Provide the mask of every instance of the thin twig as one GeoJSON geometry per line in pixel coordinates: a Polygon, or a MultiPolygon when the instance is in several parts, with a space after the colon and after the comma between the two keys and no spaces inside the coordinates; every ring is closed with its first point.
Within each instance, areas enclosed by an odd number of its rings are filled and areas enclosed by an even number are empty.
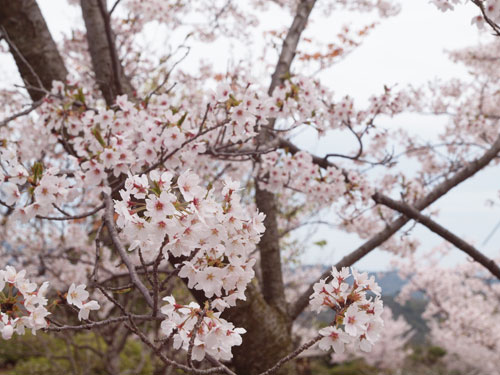
{"type": "Polygon", "coordinates": [[[17,55],[27,67],[36,80],[39,86],[38,88],[43,91],[47,93],[47,89],[44,86],[39,76],[28,61],[26,59],[19,50],[9,37],[7,32],[3,26],[0,26],[4,38],[9,46],[17,55]]]}
{"type": "Polygon", "coordinates": [[[312,346],[319,341],[324,336],[320,335],[319,335],[307,342],[302,345],[294,351],[277,362],[274,366],[263,372],[258,375],[269,375],[275,372],[282,366],[287,362],[293,359],[298,356],[298,355],[312,346]]]}
{"type": "MultiPolygon", "coordinates": [[[[99,327],[101,327],[129,320],[129,316],[120,316],[111,318],[101,321],[92,322],[75,326],[69,325],[54,326],[50,326],[44,329],[46,331],[53,331],[57,332],[64,331],[68,331],[90,330],[99,327]]],[[[159,320],[163,320],[165,317],[157,317],[155,318],[149,315],[131,315],[134,319],[146,321],[159,320]]]]}
{"type": "Polygon", "coordinates": [[[120,0],[116,0],[114,4],[108,14],[108,17],[111,17],[112,13],[114,12],[116,8],[119,4],[122,1],[120,0]]]}
{"type": "Polygon", "coordinates": [[[95,214],[104,208],[105,208],[105,204],[103,204],[88,212],[83,214],[69,216],[59,217],[55,217],[36,215],[35,217],[39,219],[49,220],[58,221],[75,220],[85,218],[91,216],[95,214]]]}
{"type": "Polygon", "coordinates": [[[154,263],[153,268],[153,303],[154,301],[153,314],[151,315],[156,316],[157,314],[158,308],[159,290],[159,286],[158,269],[160,262],[164,259],[163,254],[163,249],[160,249],[160,251],[154,263]]]}
{"type": "Polygon", "coordinates": [[[123,245],[118,237],[118,233],[114,224],[113,213],[113,203],[111,198],[108,194],[103,194],[105,202],[105,211],[104,218],[105,224],[108,229],[109,234],[112,240],[114,247],[119,254],[123,262],[129,270],[130,276],[132,282],[139,290],[145,299],[148,305],[152,308],[154,307],[154,303],[148,290],[139,278],[134,266],[130,260],[123,245]]]}
{"type": "Polygon", "coordinates": [[[203,319],[205,315],[205,309],[202,309],[199,314],[198,318],[190,334],[192,334],[191,335],[188,346],[188,350],[187,354],[188,354],[187,360],[189,367],[193,368],[192,357],[192,352],[194,347],[194,343],[199,329],[203,321],[203,319]]]}
{"type": "Polygon", "coordinates": [[[93,282],[97,284],[98,274],[97,269],[98,271],[98,265],[100,257],[100,247],[101,243],[99,238],[103,227],[104,226],[104,222],[102,222],[99,227],[96,233],[95,240],[95,258],[94,267],[92,275],[92,278],[93,282]]]}
{"type": "Polygon", "coordinates": [[[34,102],[26,109],[10,116],[1,121],[0,122],[0,127],[6,126],[9,122],[15,119],[26,115],[30,113],[37,108],[44,102],[43,99],[41,99],[34,102]]]}

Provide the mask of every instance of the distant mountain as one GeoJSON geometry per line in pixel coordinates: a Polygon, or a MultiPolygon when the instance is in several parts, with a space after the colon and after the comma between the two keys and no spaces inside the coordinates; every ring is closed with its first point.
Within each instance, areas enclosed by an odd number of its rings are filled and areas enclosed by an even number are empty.
{"type": "Polygon", "coordinates": [[[373,272],[368,273],[375,276],[377,282],[381,288],[383,295],[396,296],[407,282],[405,279],[400,278],[397,271],[390,271],[386,272],[373,272]]]}

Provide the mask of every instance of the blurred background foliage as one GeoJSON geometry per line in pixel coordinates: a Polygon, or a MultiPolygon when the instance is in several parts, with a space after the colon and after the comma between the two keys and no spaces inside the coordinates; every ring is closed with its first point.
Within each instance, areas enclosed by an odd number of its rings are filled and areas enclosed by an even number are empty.
{"type": "MultiPolygon", "coordinates": [[[[71,336],[71,343],[68,336],[58,335],[57,336],[39,333],[35,336],[28,333],[23,336],[15,336],[9,341],[0,340],[0,373],[16,375],[57,375],[61,374],[94,375],[107,374],[105,358],[102,354],[106,352],[107,346],[103,339],[93,333],[79,333],[71,336]]],[[[149,353],[142,353],[142,345],[135,340],[129,338],[120,354],[120,374],[149,375],[154,374],[154,366],[149,353]]]]}

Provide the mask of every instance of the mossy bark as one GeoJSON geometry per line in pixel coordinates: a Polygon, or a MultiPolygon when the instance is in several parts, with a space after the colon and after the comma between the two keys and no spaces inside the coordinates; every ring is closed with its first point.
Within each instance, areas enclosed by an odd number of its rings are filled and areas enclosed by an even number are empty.
{"type": "MultiPolygon", "coordinates": [[[[279,360],[293,351],[293,344],[291,334],[291,319],[281,311],[267,303],[255,284],[250,284],[246,292],[247,300],[239,302],[237,306],[228,310],[225,314],[227,318],[238,327],[243,327],[248,331],[243,336],[243,342],[241,346],[233,348],[233,364],[238,375],[255,375],[273,366],[279,360]]],[[[274,374],[281,375],[292,375],[296,374],[295,364],[292,360],[274,374]]]]}

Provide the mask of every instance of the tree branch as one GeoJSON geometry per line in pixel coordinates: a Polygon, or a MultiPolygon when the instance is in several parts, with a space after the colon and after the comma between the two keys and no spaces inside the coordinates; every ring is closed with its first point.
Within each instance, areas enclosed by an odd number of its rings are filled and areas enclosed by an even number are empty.
{"type": "Polygon", "coordinates": [[[114,213],[112,200],[110,196],[104,193],[105,205],[105,213],[103,218],[114,246],[121,258],[123,262],[129,270],[130,277],[132,282],[137,288],[141,293],[150,307],[154,309],[154,302],[147,288],[142,282],[139,277],[134,266],[130,260],[123,245],[119,239],[117,231],[115,227],[114,222],[113,213],[114,213]]]}
{"type": "Polygon", "coordinates": [[[278,62],[275,70],[273,74],[270,86],[268,90],[268,94],[271,95],[275,88],[280,84],[287,73],[289,73],[290,67],[295,56],[297,47],[302,33],[306,26],[310,14],[316,1],[317,0],[301,0],[298,5],[297,12],[285,38],[278,62]]]}
{"type": "Polygon", "coordinates": [[[115,39],[111,29],[110,20],[110,14],[112,13],[107,13],[106,8],[106,0],[98,0],[98,5],[104,24],[105,33],[108,45],[108,48],[112,63],[112,69],[113,77],[118,93],[122,94],[123,92],[120,76],[121,70],[121,66],[118,59],[115,43],[115,39]]]}
{"type": "MultiPolygon", "coordinates": [[[[487,165],[497,156],[500,151],[500,135],[487,151],[479,158],[467,164],[450,178],[437,185],[431,192],[421,199],[416,202],[414,206],[417,210],[421,210],[429,206],[456,186],[472,176],[487,165]]],[[[406,224],[411,219],[404,217],[400,217],[387,225],[386,228],[375,235],[355,250],[340,260],[335,266],[337,268],[351,266],[370,252],[382,244],[406,224]]],[[[311,284],[307,290],[298,298],[290,312],[292,319],[296,319],[307,306],[309,302],[309,297],[313,292],[313,285],[321,279],[327,278],[331,274],[328,269],[318,280],[311,284]]]]}
{"type": "Polygon", "coordinates": [[[482,0],[472,0],[472,4],[473,3],[480,9],[482,16],[483,17],[485,21],[491,28],[494,32],[494,35],[499,36],[500,36],[500,28],[494,21],[490,19],[486,13],[486,9],[485,8],[482,0]]]}
{"type": "MultiPolygon", "coordinates": [[[[54,331],[58,332],[63,331],[71,331],[90,330],[99,327],[101,327],[126,321],[131,318],[128,316],[121,316],[117,317],[113,317],[105,320],[92,322],[84,324],[72,326],[73,325],[64,325],[60,326],[56,325],[50,326],[43,330],[50,331],[54,331]]],[[[132,315],[133,318],[142,321],[163,320],[165,317],[154,317],[147,315],[132,315]]]]}
{"type": "Polygon", "coordinates": [[[0,121],[0,127],[6,126],[11,121],[17,118],[27,115],[37,108],[43,103],[43,99],[41,99],[34,102],[26,109],[16,113],[0,121]]]}
{"type": "Polygon", "coordinates": [[[293,359],[299,355],[301,353],[308,349],[324,337],[322,335],[318,335],[309,341],[305,343],[299,347],[291,353],[277,362],[274,366],[258,375],[270,375],[274,373],[282,366],[287,362],[293,359]]]}
{"type": "Polygon", "coordinates": [[[41,219],[57,221],[59,221],[76,220],[85,218],[93,215],[100,211],[101,209],[105,208],[105,204],[103,204],[88,212],[82,214],[72,215],[68,215],[60,217],[45,216],[37,215],[36,214],[36,218],[41,219]]]}
{"type": "Polygon", "coordinates": [[[403,202],[398,202],[380,193],[376,193],[373,197],[374,201],[397,211],[406,216],[427,227],[428,229],[437,234],[470,256],[474,260],[482,265],[492,273],[496,277],[500,280],[500,267],[491,259],[487,257],[474,247],[425,215],[421,213],[413,207],[403,202]]]}

